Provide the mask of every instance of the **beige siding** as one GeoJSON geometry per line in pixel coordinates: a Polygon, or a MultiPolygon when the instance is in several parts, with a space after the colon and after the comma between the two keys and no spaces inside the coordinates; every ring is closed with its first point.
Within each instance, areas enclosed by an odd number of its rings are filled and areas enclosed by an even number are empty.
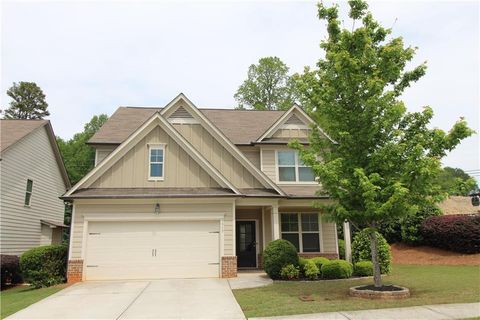
{"type": "Polygon", "coordinates": [[[253,165],[259,169],[261,169],[260,164],[260,149],[256,147],[250,147],[238,146],[239,149],[253,165]]]}
{"type": "Polygon", "coordinates": [[[154,206],[157,201],[160,205],[160,211],[159,218],[168,215],[178,216],[181,219],[187,216],[189,220],[195,220],[195,216],[201,216],[207,214],[222,214],[224,221],[223,229],[224,239],[224,255],[233,255],[233,208],[232,203],[225,200],[216,202],[212,200],[206,201],[199,201],[183,199],[177,201],[169,200],[103,200],[83,202],[74,202],[74,217],[71,244],[72,247],[70,259],[83,259],[82,249],[84,232],[84,216],[102,217],[107,220],[112,219],[114,220],[128,217],[129,221],[142,220],[148,220],[155,221],[156,216],[153,214],[154,206]]]}
{"type": "Polygon", "coordinates": [[[278,129],[273,135],[274,138],[306,138],[309,136],[310,130],[311,129],[278,129]]]}
{"type": "Polygon", "coordinates": [[[262,148],[261,151],[261,161],[262,159],[261,167],[262,171],[273,181],[275,182],[277,179],[276,167],[275,150],[262,148]]]}
{"type": "Polygon", "coordinates": [[[323,245],[322,252],[327,253],[337,253],[337,240],[336,225],[335,223],[322,220],[322,235],[323,245]]]}
{"type": "Polygon", "coordinates": [[[195,161],[163,130],[157,126],[91,185],[91,187],[103,188],[122,187],[219,187],[218,183],[205,172],[196,161],[195,161]],[[164,181],[149,181],[149,167],[148,144],[155,144],[160,143],[165,144],[164,181]]]}
{"type": "Polygon", "coordinates": [[[230,181],[235,187],[242,188],[261,188],[262,186],[260,182],[233,156],[206,130],[200,124],[174,124],[175,128],[181,133],[183,137],[189,141],[193,146],[197,150],[214,166],[219,170],[226,179],[230,181]]]}
{"type": "Polygon", "coordinates": [[[104,146],[100,147],[96,147],[96,151],[95,166],[97,165],[107,157],[116,147],[114,146],[104,146]]]}
{"type": "Polygon", "coordinates": [[[0,241],[0,253],[5,254],[13,254],[18,255],[31,248],[41,244],[41,225],[40,220],[47,220],[58,223],[63,225],[64,211],[64,203],[58,197],[64,194],[66,187],[63,180],[45,127],[41,127],[22,139],[3,153],[0,163],[1,169],[1,197],[0,210],[1,214],[0,241]],[[33,189],[30,207],[25,207],[24,204],[27,179],[33,180],[33,189]]]}

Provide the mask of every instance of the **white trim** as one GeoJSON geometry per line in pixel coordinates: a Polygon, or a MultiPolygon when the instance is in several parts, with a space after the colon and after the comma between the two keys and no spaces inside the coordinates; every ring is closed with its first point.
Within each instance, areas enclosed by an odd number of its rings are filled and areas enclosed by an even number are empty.
{"type": "Polygon", "coordinates": [[[170,118],[172,117],[168,118],[168,121],[173,124],[200,124],[200,123],[197,119],[193,118],[170,118]]]}
{"type": "Polygon", "coordinates": [[[304,212],[300,211],[296,212],[288,211],[279,213],[280,229],[280,238],[283,239],[281,235],[284,233],[289,234],[298,234],[299,244],[299,253],[311,254],[312,253],[321,253],[325,252],[323,249],[323,233],[324,233],[322,229],[323,227],[321,219],[321,212],[304,212]],[[319,252],[307,252],[303,251],[303,239],[302,234],[316,234],[318,233],[319,237],[319,252]],[[295,214],[297,217],[298,231],[287,231],[283,232],[281,229],[281,214],[295,214]],[[301,217],[302,214],[317,214],[318,232],[314,231],[303,231],[301,217]]]}
{"type": "Polygon", "coordinates": [[[262,251],[265,250],[266,246],[265,239],[265,207],[262,206],[262,251]]]}
{"type": "Polygon", "coordinates": [[[235,201],[232,201],[232,230],[233,234],[232,237],[233,241],[233,245],[232,252],[233,256],[236,256],[236,217],[236,205],[235,201]]]}
{"type": "Polygon", "coordinates": [[[148,154],[148,181],[164,181],[165,177],[165,166],[166,154],[165,150],[166,148],[166,144],[158,143],[154,143],[150,144],[147,144],[148,154]],[[152,177],[151,174],[151,150],[162,150],[162,162],[153,162],[156,164],[160,164],[162,165],[162,169],[161,176],[156,177],[152,177]]]}
{"type": "MultiPolygon", "coordinates": [[[[299,168],[302,167],[309,167],[307,166],[300,166],[299,164],[299,160],[300,160],[298,151],[293,149],[279,149],[275,150],[275,165],[276,179],[276,183],[279,185],[317,185],[320,183],[316,180],[312,181],[300,181],[299,178],[299,168]],[[294,159],[295,177],[296,181],[280,181],[280,175],[279,170],[280,166],[278,162],[278,153],[281,152],[294,152],[294,159]]],[[[282,167],[293,167],[291,166],[287,166],[283,165],[282,167]]]]}
{"type": "MultiPolygon", "coordinates": [[[[256,264],[255,268],[258,268],[259,265],[258,256],[260,254],[258,242],[260,237],[259,234],[259,220],[257,219],[250,219],[247,218],[243,219],[237,219],[235,222],[236,225],[236,221],[253,221],[255,226],[255,240],[256,246],[255,244],[256,253],[256,257],[255,255],[256,260],[256,264]]],[[[236,247],[236,235],[235,233],[235,249],[236,247]]],[[[240,267],[243,268],[250,268],[248,267],[240,267]]]]}
{"type": "Polygon", "coordinates": [[[232,156],[236,159],[257,179],[266,187],[274,189],[281,195],[287,196],[277,185],[270,180],[266,174],[252,164],[240,150],[216,127],[211,122],[208,118],[204,116],[192,102],[182,93],[181,93],[175,98],[160,111],[160,114],[168,117],[171,114],[173,106],[181,99],[185,101],[184,108],[189,108],[193,117],[193,114],[200,119],[205,124],[204,128],[215,138],[219,141],[221,145],[229,151],[232,156]]]}
{"type": "Polygon", "coordinates": [[[75,217],[75,202],[73,202],[72,205],[72,210],[69,234],[69,247],[68,260],[72,260],[73,239],[73,233],[75,217]]]}
{"type": "Polygon", "coordinates": [[[279,129],[296,129],[303,130],[310,129],[307,125],[291,124],[284,124],[280,126],[279,129]]]}

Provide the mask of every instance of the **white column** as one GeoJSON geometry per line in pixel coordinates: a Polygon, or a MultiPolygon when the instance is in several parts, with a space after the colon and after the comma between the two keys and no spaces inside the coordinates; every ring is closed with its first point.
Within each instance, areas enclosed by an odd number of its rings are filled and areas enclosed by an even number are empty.
{"type": "Polygon", "coordinates": [[[273,236],[273,240],[281,239],[280,238],[280,227],[279,218],[278,205],[276,204],[272,206],[272,213],[273,231],[272,229],[273,236]]]}
{"type": "Polygon", "coordinates": [[[346,261],[352,262],[351,245],[351,240],[350,225],[348,221],[346,220],[345,219],[343,226],[344,237],[345,247],[345,257],[346,261]]]}

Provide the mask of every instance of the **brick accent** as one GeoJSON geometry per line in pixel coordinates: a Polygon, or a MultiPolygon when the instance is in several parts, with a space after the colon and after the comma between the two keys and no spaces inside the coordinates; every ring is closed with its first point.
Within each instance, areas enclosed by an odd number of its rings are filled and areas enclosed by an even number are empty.
{"type": "Polygon", "coordinates": [[[362,298],[371,299],[395,300],[401,299],[405,299],[410,297],[410,292],[408,288],[400,287],[403,290],[395,291],[384,291],[362,290],[356,289],[363,286],[357,286],[355,287],[350,287],[349,292],[350,296],[358,297],[362,298]]]}
{"type": "Polygon", "coordinates": [[[338,259],[339,257],[340,256],[336,253],[299,253],[298,255],[303,258],[323,257],[330,259],[338,259]]]}
{"type": "Polygon", "coordinates": [[[228,278],[237,277],[237,257],[235,256],[222,256],[221,259],[221,277],[224,278],[228,278]]]}
{"type": "Polygon", "coordinates": [[[83,269],[83,260],[79,259],[75,259],[77,260],[70,260],[68,261],[67,274],[67,283],[73,283],[80,282],[82,281],[83,269]]]}

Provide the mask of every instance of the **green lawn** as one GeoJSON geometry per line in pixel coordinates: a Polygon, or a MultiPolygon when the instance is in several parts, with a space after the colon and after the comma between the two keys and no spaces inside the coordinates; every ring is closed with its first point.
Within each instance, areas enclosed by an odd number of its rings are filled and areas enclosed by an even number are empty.
{"type": "Polygon", "coordinates": [[[387,308],[429,304],[456,303],[480,302],[480,266],[434,266],[394,265],[392,274],[384,277],[384,284],[395,284],[407,287],[412,291],[409,299],[394,301],[382,301],[348,297],[348,287],[364,284],[371,283],[373,279],[351,280],[341,280],[309,282],[277,282],[265,287],[249,289],[234,290],[234,294],[247,317],[271,316],[297,314],[367,309],[387,308]],[[315,301],[303,302],[298,298],[304,295],[311,295],[315,301]]]}
{"type": "Polygon", "coordinates": [[[20,286],[2,291],[0,292],[1,306],[1,311],[0,318],[2,319],[16,312],[25,308],[30,305],[51,295],[63,289],[68,285],[63,284],[61,285],[53,286],[48,288],[32,289],[27,286],[20,286]]]}

